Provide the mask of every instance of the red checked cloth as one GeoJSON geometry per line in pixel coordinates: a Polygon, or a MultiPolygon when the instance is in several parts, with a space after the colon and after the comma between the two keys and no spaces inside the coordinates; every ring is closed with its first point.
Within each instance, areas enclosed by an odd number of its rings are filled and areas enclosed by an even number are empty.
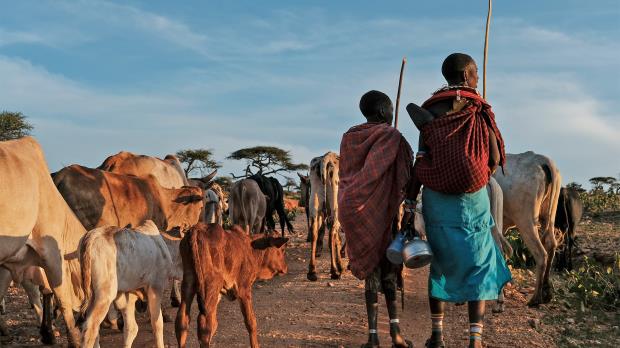
{"type": "Polygon", "coordinates": [[[376,267],[384,256],[391,239],[391,225],[405,196],[406,188],[410,178],[412,163],[412,151],[410,145],[398,130],[386,124],[367,123],[353,127],[343,135],[340,150],[338,209],[339,220],[346,236],[346,242],[350,268],[353,274],[360,279],[365,279],[376,267]]]}
{"type": "Polygon", "coordinates": [[[423,185],[439,192],[452,194],[476,192],[487,184],[491,174],[489,166],[489,126],[496,136],[500,153],[500,166],[504,164],[505,160],[504,142],[495,122],[495,118],[490,105],[481,97],[474,93],[463,90],[448,90],[438,92],[425,102],[422,107],[426,108],[434,103],[448,99],[453,100],[458,94],[462,98],[466,98],[469,102],[461,111],[435,119],[422,127],[421,132],[424,143],[430,147],[429,153],[425,156],[418,159],[415,168],[415,174],[423,185]]]}

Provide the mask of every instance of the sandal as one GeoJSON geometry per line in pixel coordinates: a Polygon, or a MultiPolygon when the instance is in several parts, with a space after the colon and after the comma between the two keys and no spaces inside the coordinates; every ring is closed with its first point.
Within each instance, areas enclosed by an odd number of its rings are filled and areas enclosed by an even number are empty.
{"type": "Polygon", "coordinates": [[[430,337],[427,341],[426,340],[425,347],[430,348],[445,348],[445,344],[443,340],[436,341],[431,341],[430,337]]]}

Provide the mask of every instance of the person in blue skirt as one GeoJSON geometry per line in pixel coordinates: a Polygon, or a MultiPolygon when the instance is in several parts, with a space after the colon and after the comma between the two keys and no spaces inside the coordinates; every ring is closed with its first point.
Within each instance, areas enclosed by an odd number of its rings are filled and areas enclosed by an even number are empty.
{"type": "Polygon", "coordinates": [[[470,326],[469,347],[476,348],[482,347],[482,337],[485,301],[497,299],[502,287],[512,279],[500,249],[494,241],[491,232],[494,222],[490,212],[490,202],[486,187],[490,177],[497,167],[503,165],[505,157],[503,141],[489,104],[476,91],[478,79],[477,68],[473,59],[466,54],[456,53],[447,57],[442,66],[442,72],[449,85],[439,90],[420,107],[411,104],[406,108],[416,123],[416,113],[424,113],[428,122],[421,127],[421,147],[424,151],[418,153],[414,167],[412,189],[416,194],[424,184],[422,199],[427,238],[434,255],[431,262],[428,287],[432,326],[431,336],[426,343],[426,347],[444,347],[443,328],[444,307],[446,302],[459,303],[467,302],[470,326]]]}

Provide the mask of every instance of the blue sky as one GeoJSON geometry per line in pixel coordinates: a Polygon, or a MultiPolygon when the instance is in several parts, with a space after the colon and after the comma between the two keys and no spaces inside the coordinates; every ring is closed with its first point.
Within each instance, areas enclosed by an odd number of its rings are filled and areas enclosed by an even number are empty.
{"type": "MultiPolygon", "coordinates": [[[[351,126],[364,121],[357,107],[360,96],[369,89],[379,89],[395,97],[401,57],[408,56],[402,103],[421,102],[444,83],[440,73],[442,59],[456,51],[470,53],[481,64],[487,1],[272,1],[18,1],[0,0],[0,109],[24,112],[35,125],[34,134],[44,147],[51,171],[73,163],[97,167],[106,156],[124,150],[160,156],[187,148],[211,148],[224,166],[220,173],[239,172],[243,164],[223,159],[231,152],[245,146],[276,145],[291,151],[296,161],[305,162],[329,150],[338,150],[341,135],[351,126]]],[[[511,154],[531,150],[554,158],[566,181],[586,182],[589,177],[620,174],[620,1],[516,1],[496,0],[494,4],[488,64],[488,97],[511,154]]],[[[417,144],[418,133],[403,110],[400,128],[412,144],[417,144]]]]}

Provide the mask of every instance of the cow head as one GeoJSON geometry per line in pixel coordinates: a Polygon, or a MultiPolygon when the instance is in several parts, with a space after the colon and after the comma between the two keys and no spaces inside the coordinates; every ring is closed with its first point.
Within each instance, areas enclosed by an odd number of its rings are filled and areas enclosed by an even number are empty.
{"type": "Polygon", "coordinates": [[[169,207],[165,207],[167,222],[167,229],[171,229],[175,227],[179,227],[181,231],[185,231],[190,227],[198,223],[204,205],[203,194],[203,190],[197,187],[189,186],[185,186],[180,189],[168,190],[174,192],[172,203],[169,207]]]}
{"type": "Polygon", "coordinates": [[[258,266],[257,279],[262,280],[268,280],[279,274],[286,274],[288,271],[288,267],[285,258],[285,249],[284,245],[288,242],[288,238],[267,236],[258,234],[254,236],[253,240],[251,243],[252,247],[255,251],[256,259],[259,263],[258,266]]]}

